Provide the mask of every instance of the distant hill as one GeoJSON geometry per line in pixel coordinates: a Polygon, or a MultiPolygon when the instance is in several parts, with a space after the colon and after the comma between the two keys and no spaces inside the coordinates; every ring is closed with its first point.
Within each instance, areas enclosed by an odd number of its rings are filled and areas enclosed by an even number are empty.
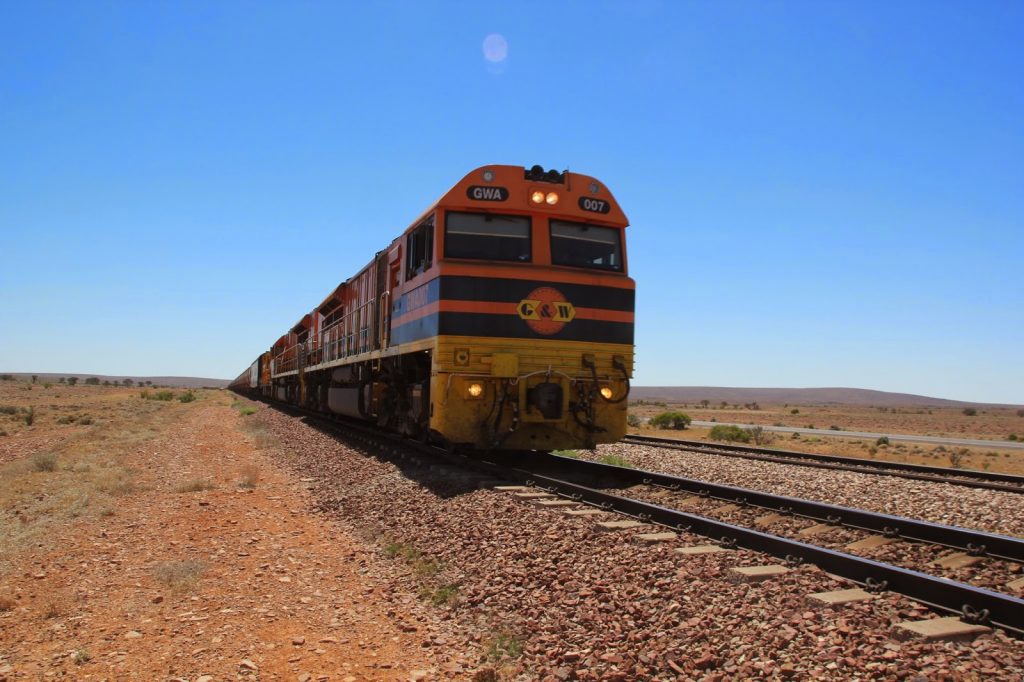
{"type": "Polygon", "coordinates": [[[885,407],[906,406],[933,407],[956,407],[990,404],[951,400],[918,395],[852,388],[748,388],[716,387],[649,387],[633,386],[630,392],[630,399],[658,400],[682,403],[693,403],[708,399],[713,405],[724,401],[731,404],[742,404],[754,402],[769,404],[826,405],[830,404],[885,407]]]}
{"type": "Polygon", "coordinates": [[[153,385],[186,388],[223,388],[229,384],[231,380],[196,377],[116,375],[106,375],[83,373],[9,373],[18,379],[28,381],[35,374],[40,382],[46,382],[57,383],[60,378],[78,377],[80,384],[90,377],[97,377],[101,382],[105,380],[122,382],[126,378],[130,378],[135,383],[151,381],[153,385]]]}

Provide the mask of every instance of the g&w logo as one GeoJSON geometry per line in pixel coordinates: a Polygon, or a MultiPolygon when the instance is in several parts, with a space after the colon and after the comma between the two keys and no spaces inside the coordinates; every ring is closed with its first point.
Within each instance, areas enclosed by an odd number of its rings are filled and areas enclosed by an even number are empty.
{"type": "Polygon", "coordinates": [[[517,304],[517,313],[534,332],[544,335],[551,335],[557,333],[568,323],[574,319],[576,312],[574,306],[566,300],[565,296],[556,289],[549,287],[540,287],[531,292],[528,296],[517,304]]]}

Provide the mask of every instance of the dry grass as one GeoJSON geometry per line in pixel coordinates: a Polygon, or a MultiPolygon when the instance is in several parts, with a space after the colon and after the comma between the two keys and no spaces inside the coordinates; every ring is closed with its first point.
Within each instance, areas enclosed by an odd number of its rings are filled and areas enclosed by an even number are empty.
{"type": "Polygon", "coordinates": [[[52,472],[56,470],[57,466],[57,456],[53,453],[36,453],[31,460],[33,470],[37,472],[52,472]]]}
{"type": "Polygon", "coordinates": [[[201,576],[206,570],[206,566],[201,562],[191,560],[173,561],[160,563],[154,569],[154,579],[177,592],[189,590],[196,584],[201,576]]]}
{"type": "Polygon", "coordinates": [[[9,557],[23,549],[60,536],[54,532],[72,519],[109,516],[119,508],[118,499],[139,490],[135,472],[126,465],[140,444],[154,437],[178,417],[164,405],[143,404],[130,391],[92,387],[64,387],[59,390],[15,391],[0,385],[0,404],[15,406],[15,414],[9,417],[0,415],[7,429],[19,436],[17,450],[0,450],[0,459],[7,453],[8,461],[0,461],[0,509],[18,510],[18,514],[0,514],[0,574],[5,569],[9,557]],[[99,415],[96,425],[86,429],[73,429],[58,424],[61,416],[75,415],[69,423],[80,424],[99,415]],[[27,401],[35,401],[36,422],[29,428],[20,417],[27,401]]]}
{"type": "MultiPolygon", "coordinates": [[[[857,406],[763,405],[761,410],[703,408],[695,405],[646,403],[630,406],[630,413],[642,417],[650,417],[669,409],[685,409],[695,420],[744,423],[805,428],[811,425],[827,431],[830,425],[840,425],[845,430],[895,434],[917,434],[958,438],[1000,438],[985,446],[967,447],[905,442],[877,443],[873,440],[804,432],[797,435],[764,432],[772,448],[938,466],[958,466],[962,468],[1024,474],[1024,451],[1000,448],[1001,442],[1008,442],[1009,433],[1024,431],[1024,419],[1011,408],[980,408],[975,416],[964,415],[961,408],[878,408],[857,406]]],[[[708,440],[710,428],[695,426],[682,431],[658,430],[644,427],[628,429],[634,433],[692,440],[708,440]]]]}
{"type": "Polygon", "coordinates": [[[260,480],[260,471],[258,467],[252,464],[250,464],[242,467],[239,473],[238,487],[246,489],[254,489],[260,480]]]}
{"type": "Polygon", "coordinates": [[[174,487],[174,492],[181,493],[200,492],[210,490],[214,488],[215,484],[211,481],[207,479],[195,479],[181,483],[174,487]]]}

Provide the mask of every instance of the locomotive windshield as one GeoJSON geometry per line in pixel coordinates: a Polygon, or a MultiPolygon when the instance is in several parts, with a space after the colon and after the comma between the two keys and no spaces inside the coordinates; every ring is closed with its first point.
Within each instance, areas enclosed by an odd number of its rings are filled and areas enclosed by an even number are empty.
{"type": "Polygon", "coordinates": [[[530,217],[486,214],[448,212],[446,216],[445,245],[445,256],[451,258],[465,258],[527,262],[531,260],[530,217]]]}
{"type": "Polygon", "coordinates": [[[555,220],[550,220],[552,264],[610,270],[621,271],[623,266],[621,252],[621,230],[579,223],[555,220]]]}

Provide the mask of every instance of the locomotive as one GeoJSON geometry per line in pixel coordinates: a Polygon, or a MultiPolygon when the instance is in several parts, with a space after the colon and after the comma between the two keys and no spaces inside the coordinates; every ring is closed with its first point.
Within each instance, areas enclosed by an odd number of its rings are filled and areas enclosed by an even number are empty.
{"type": "Polygon", "coordinates": [[[595,178],[573,172],[488,164],[467,174],[354,276],[340,284],[265,351],[228,387],[238,393],[373,422],[379,427],[411,437],[469,449],[538,450],[585,448],[619,440],[625,433],[630,380],[633,371],[635,283],[627,274],[625,232],[628,220],[608,189],[595,178]]]}

